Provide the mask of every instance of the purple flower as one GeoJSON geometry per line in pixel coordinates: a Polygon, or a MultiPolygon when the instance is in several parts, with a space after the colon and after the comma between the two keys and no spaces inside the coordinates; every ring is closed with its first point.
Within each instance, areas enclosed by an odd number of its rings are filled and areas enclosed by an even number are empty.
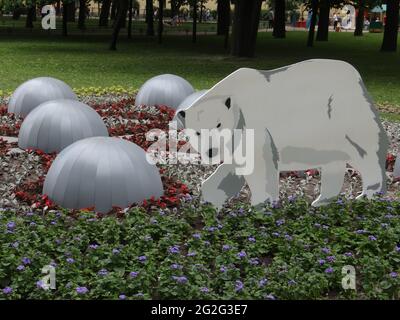
{"type": "Polygon", "coordinates": [[[397,272],[391,272],[390,275],[391,278],[397,278],[398,274],[397,272]]]}
{"type": "Polygon", "coordinates": [[[76,261],[72,258],[67,258],[66,261],[71,264],[75,262],[76,261]]]}
{"type": "Polygon", "coordinates": [[[89,245],[89,248],[95,250],[99,247],[97,244],[93,244],[89,245]]]}
{"type": "Polygon", "coordinates": [[[180,252],[179,246],[175,245],[175,246],[168,247],[170,248],[168,249],[169,253],[174,254],[179,254],[180,252]]]}
{"type": "Polygon", "coordinates": [[[381,227],[383,228],[387,228],[388,227],[388,223],[381,223],[381,227]]]}
{"type": "Polygon", "coordinates": [[[138,276],[139,272],[138,272],[133,271],[129,273],[129,276],[132,278],[136,278],[138,276]]]}
{"type": "Polygon", "coordinates": [[[360,229],[355,232],[358,234],[363,234],[367,232],[368,231],[362,230],[364,229],[360,229]]]}
{"type": "Polygon", "coordinates": [[[122,294],[120,295],[119,296],[120,301],[121,300],[125,300],[126,299],[126,295],[122,294]]]}
{"type": "Polygon", "coordinates": [[[277,232],[273,232],[272,235],[276,237],[279,237],[280,235],[281,234],[277,232]]]}
{"type": "Polygon", "coordinates": [[[225,266],[221,266],[220,269],[221,272],[226,272],[227,270],[227,268],[225,266]]]}
{"type": "Polygon", "coordinates": [[[334,262],[335,260],[335,256],[328,256],[327,259],[329,262],[334,262]]]}
{"type": "Polygon", "coordinates": [[[30,221],[30,226],[36,226],[36,223],[32,221],[31,223],[30,221]]]}
{"type": "Polygon", "coordinates": [[[208,293],[210,290],[206,287],[202,287],[201,286],[200,291],[204,293],[208,293]]]}
{"type": "Polygon", "coordinates": [[[77,287],[76,290],[77,293],[80,294],[86,294],[89,290],[85,287],[77,287]]]}
{"type": "Polygon", "coordinates": [[[321,249],[322,252],[326,254],[329,254],[330,253],[330,249],[326,247],[325,247],[321,249]]]}
{"type": "Polygon", "coordinates": [[[225,251],[227,251],[231,249],[231,246],[229,245],[223,245],[222,249],[225,251]]]}
{"type": "Polygon", "coordinates": [[[209,246],[211,245],[210,241],[204,241],[204,245],[209,246]]]}
{"type": "Polygon", "coordinates": [[[120,252],[120,250],[118,249],[113,249],[112,252],[114,254],[119,254],[120,252]]]}
{"type": "Polygon", "coordinates": [[[396,245],[395,250],[397,253],[400,253],[400,246],[396,245]]]}
{"type": "Polygon", "coordinates": [[[289,280],[288,283],[288,285],[295,285],[296,283],[296,281],[292,279],[293,280],[289,280]]]}
{"type": "Polygon", "coordinates": [[[40,280],[36,282],[36,287],[39,289],[45,289],[46,287],[43,281],[41,280],[40,280]]]}
{"type": "Polygon", "coordinates": [[[201,234],[197,233],[195,233],[194,235],[193,233],[193,238],[198,239],[202,238],[201,237],[201,234]]]}
{"type": "Polygon", "coordinates": [[[242,250],[243,251],[241,251],[236,255],[240,258],[245,258],[247,256],[246,252],[242,250]]]}
{"type": "Polygon", "coordinates": [[[353,255],[351,252],[347,252],[343,254],[347,257],[352,257],[353,255]]]}
{"type": "Polygon", "coordinates": [[[174,280],[178,283],[182,284],[187,283],[188,279],[184,276],[172,276],[173,280],[174,280]]]}
{"type": "Polygon", "coordinates": [[[144,262],[148,259],[147,258],[144,254],[143,256],[139,256],[138,259],[140,262],[144,262]]]}
{"type": "Polygon", "coordinates": [[[239,280],[236,280],[235,285],[235,291],[238,292],[242,290],[244,286],[243,282],[239,280]]]}
{"type": "Polygon", "coordinates": [[[25,268],[25,266],[23,265],[19,265],[17,268],[18,271],[23,271],[25,268]]]}
{"type": "Polygon", "coordinates": [[[14,290],[10,287],[6,287],[2,290],[3,294],[8,295],[12,293],[13,291],[14,290]]]}
{"type": "Polygon", "coordinates": [[[150,221],[151,224],[156,224],[159,222],[155,219],[153,217],[150,221]]]}
{"type": "Polygon", "coordinates": [[[251,258],[249,262],[251,265],[258,265],[259,263],[259,262],[258,258],[251,258]]]}
{"type": "Polygon", "coordinates": [[[367,238],[371,241],[376,241],[377,239],[375,236],[371,235],[367,238]]]}
{"type": "Polygon", "coordinates": [[[205,230],[208,230],[210,232],[214,232],[218,230],[218,228],[214,226],[209,226],[211,227],[205,227],[205,230]]]}
{"type": "Polygon", "coordinates": [[[187,255],[189,257],[196,256],[197,253],[194,251],[190,251],[192,252],[188,252],[187,255]]]}
{"type": "Polygon", "coordinates": [[[275,296],[271,295],[273,294],[269,294],[265,296],[265,299],[270,300],[276,300],[275,296]]]}
{"type": "Polygon", "coordinates": [[[16,241],[10,245],[14,248],[18,248],[19,247],[19,243],[20,242],[16,241]]]}
{"type": "Polygon", "coordinates": [[[182,265],[174,263],[175,264],[172,264],[170,268],[175,270],[182,269],[182,265]]]}
{"type": "Polygon", "coordinates": [[[7,225],[7,229],[11,231],[12,230],[14,230],[16,225],[14,221],[10,221],[12,222],[8,222],[7,225]]]}
{"type": "Polygon", "coordinates": [[[98,273],[98,275],[103,276],[104,276],[108,275],[108,271],[105,269],[101,269],[98,273]]]}
{"type": "Polygon", "coordinates": [[[285,234],[285,239],[288,241],[292,241],[293,239],[293,237],[287,234],[285,234]]]}
{"type": "Polygon", "coordinates": [[[31,260],[29,258],[25,257],[23,257],[22,260],[21,260],[24,265],[28,265],[31,264],[31,260]]]}
{"type": "Polygon", "coordinates": [[[283,225],[285,222],[285,220],[284,219],[280,219],[276,221],[276,225],[279,226],[283,225]]]}
{"type": "Polygon", "coordinates": [[[265,284],[269,281],[266,279],[261,279],[259,282],[259,286],[261,287],[265,286],[265,284]]]}
{"type": "Polygon", "coordinates": [[[34,213],[32,212],[27,212],[26,215],[27,216],[29,217],[34,215],[34,213]]]}
{"type": "Polygon", "coordinates": [[[323,265],[327,262],[323,259],[319,259],[318,261],[319,265],[323,265]]]}
{"type": "Polygon", "coordinates": [[[326,268],[324,272],[329,274],[332,273],[334,272],[332,271],[334,271],[332,267],[328,267],[327,270],[326,268]]]}
{"type": "Polygon", "coordinates": [[[316,224],[315,222],[314,227],[319,228],[321,227],[321,224],[317,223],[316,224]]]}
{"type": "Polygon", "coordinates": [[[256,239],[253,237],[249,237],[248,240],[250,242],[256,242],[256,239]]]}

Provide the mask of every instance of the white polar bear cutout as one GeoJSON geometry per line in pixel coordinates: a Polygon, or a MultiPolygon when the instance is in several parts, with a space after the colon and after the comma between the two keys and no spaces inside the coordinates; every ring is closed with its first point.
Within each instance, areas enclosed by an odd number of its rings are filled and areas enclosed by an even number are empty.
{"type": "MultiPolygon", "coordinates": [[[[380,121],[379,116],[359,74],[355,68],[346,62],[334,60],[317,59],[305,61],[273,70],[263,71],[247,68],[242,68],[234,72],[218,83],[205,94],[192,103],[187,109],[179,112],[178,116],[186,128],[193,129],[200,135],[201,129],[254,129],[254,155],[245,155],[254,157],[254,170],[249,175],[239,176],[235,174],[238,165],[222,163],[211,176],[202,183],[202,199],[220,208],[227,199],[237,194],[246,181],[251,191],[251,204],[256,205],[269,201],[277,201],[279,197],[279,171],[299,171],[319,167],[321,174],[321,191],[319,197],[313,202],[313,206],[325,205],[341,193],[347,163],[360,172],[363,185],[361,196],[371,197],[376,193],[386,191],[385,163],[388,144],[388,139],[380,121]]],[[[220,151],[213,146],[208,152],[213,156],[220,151]]]]}

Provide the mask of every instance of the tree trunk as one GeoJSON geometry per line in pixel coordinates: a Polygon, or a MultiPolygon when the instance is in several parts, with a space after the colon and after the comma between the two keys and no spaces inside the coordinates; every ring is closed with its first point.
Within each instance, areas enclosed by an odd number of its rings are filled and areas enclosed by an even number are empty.
{"type": "Polygon", "coordinates": [[[110,50],[116,50],[116,45],[119,33],[124,21],[126,20],[126,17],[129,5],[129,0],[119,0],[119,7],[117,12],[116,21],[113,31],[112,36],[112,40],[110,46],[110,50]]]}
{"type": "Polygon", "coordinates": [[[87,9],[87,0],[80,0],[79,12],[78,27],[81,30],[85,30],[86,28],[85,21],[86,23],[87,9]]]}
{"type": "Polygon", "coordinates": [[[63,1],[63,12],[62,29],[62,35],[63,37],[67,37],[68,35],[67,22],[68,24],[68,15],[69,11],[68,9],[69,3],[68,3],[65,1],[63,1]]]}
{"type": "Polygon", "coordinates": [[[387,0],[387,17],[385,26],[384,31],[383,41],[381,51],[396,51],[397,49],[398,28],[399,20],[399,0],[387,0]]]}
{"type": "Polygon", "coordinates": [[[329,23],[330,5],[330,1],[328,0],[321,0],[320,3],[319,12],[318,29],[316,39],[318,41],[328,41],[329,29],[329,23]]]}
{"type": "Polygon", "coordinates": [[[308,37],[307,46],[312,47],[314,42],[314,38],[316,21],[318,10],[318,0],[312,0],[312,15],[310,23],[310,27],[308,37]]]}
{"type": "Polygon", "coordinates": [[[200,12],[199,19],[199,23],[202,23],[203,21],[203,1],[200,1],[200,12]]]}
{"type": "Polygon", "coordinates": [[[158,43],[161,44],[162,42],[163,24],[164,5],[164,0],[159,0],[158,18],[158,43]]]}
{"type": "Polygon", "coordinates": [[[217,35],[221,36],[225,36],[229,31],[230,19],[230,1],[228,0],[218,0],[217,7],[217,21],[218,19],[217,26],[217,35]]]}
{"type": "Polygon", "coordinates": [[[146,0],[146,13],[147,31],[147,36],[154,36],[154,11],[153,0],[146,0]]]}
{"type": "Polygon", "coordinates": [[[256,41],[260,16],[262,0],[236,0],[235,5],[233,28],[233,32],[232,55],[240,57],[253,57],[255,54],[256,41]]]}
{"type": "Polygon", "coordinates": [[[285,38],[286,13],[285,2],[286,1],[279,0],[275,0],[274,5],[275,3],[275,16],[273,28],[273,37],[276,38],[285,38]]]}
{"type": "Polygon", "coordinates": [[[36,14],[36,4],[34,1],[31,6],[28,7],[26,23],[26,28],[33,28],[33,22],[35,18],[36,14]]]}
{"type": "Polygon", "coordinates": [[[18,7],[14,9],[13,12],[12,19],[15,20],[19,20],[19,19],[21,15],[21,9],[18,7]]]}
{"type": "Polygon", "coordinates": [[[128,38],[131,39],[132,37],[132,27],[133,11],[133,0],[130,0],[129,3],[129,12],[128,29],[128,38]]]}
{"type": "Polygon", "coordinates": [[[66,7],[68,11],[67,17],[68,15],[68,22],[75,22],[75,13],[76,9],[75,5],[75,1],[70,1],[66,7]]]}
{"type": "Polygon", "coordinates": [[[354,36],[361,36],[363,35],[364,21],[364,14],[365,6],[364,8],[365,2],[364,4],[365,0],[359,0],[358,11],[356,19],[356,27],[354,32],[354,36]]]}
{"type": "Polygon", "coordinates": [[[177,6],[177,0],[172,0],[170,1],[171,5],[171,16],[172,20],[178,13],[177,6]]]}
{"type": "Polygon", "coordinates": [[[197,42],[197,17],[198,5],[197,0],[195,0],[193,4],[193,25],[192,38],[192,42],[195,43],[197,42]]]}
{"type": "Polygon", "coordinates": [[[108,25],[109,15],[110,17],[111,0],[103,0],[102,4],[101,9],[99,20],[99,26],[103,27],[107,27],[108,25]]]}
{"type": "Polygon", "coordinates": [[[116,19],[117,9],[117,2],[120,0],[112,0],[111,11],[111,19],[114,20],[116,19]]]}

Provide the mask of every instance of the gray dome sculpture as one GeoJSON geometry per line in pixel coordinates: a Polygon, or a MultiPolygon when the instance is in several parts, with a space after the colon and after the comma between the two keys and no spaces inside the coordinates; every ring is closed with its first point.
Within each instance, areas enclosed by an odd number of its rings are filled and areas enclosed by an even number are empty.
{"type": "Polygon", "coordinates": [[[51,77],[38,77],[25,82],[18,87],[11,96],[8,106],[8,112],[25,117],[35,108],[41,104],[48,101],[58,99],[70,99],[77,100],[77,97],[70,87],[62,81],[51,77]]]}
{"type": "MultiPolygon", "coordinates": [[[[208,90],[201,90],[196,92],[185,98],[177,108],[175,114],[176,114],[180,111],[184,110],[191,106],[196,100],[205,94],[208,90]]],[[[177,129],[184,129],[184,127],[180,119],[176,116],[175,116],[173,120],[177,122],[177,129]]]]}
{"type": "Polygon", "coordinates": [[[104,213],[110,211],[113,206],[124,208],[152,197],[158,198],[163,195],[163,188],[158,168],[147,161],[146,154],[144,150],[135,144],[123,139],[112,137],[93,137],[76,142],[65,149],[57,156],[48,172],[45,181],[43,191],[55,203],[65,208],[76,209],[95,207],[96,211],[104,213]]]}
{"type": "Polygon", "coordinates": [[[75,100],[60,99],[43,103],[36,108],[24,119],[19,132],[18,144],[21,149],[33,148],[42,150],[47,153],[55,152],[59,152],[69,145],[79,140],[95,136],[108,136],[108,130],[102,119],[95,110],[85,104],[75,100]]]}
{"type": "Polygon", "coordinates": [[[170,74],[164,74],[152,78],[145,82],[139,91],[136,97],[135,104],[136,106],[145,105],[149,106],[160,105],[165,105],[174,109],[176,109],[183,100],[194,92],[192,85],[184,79],[178,76],[170,74]]]}

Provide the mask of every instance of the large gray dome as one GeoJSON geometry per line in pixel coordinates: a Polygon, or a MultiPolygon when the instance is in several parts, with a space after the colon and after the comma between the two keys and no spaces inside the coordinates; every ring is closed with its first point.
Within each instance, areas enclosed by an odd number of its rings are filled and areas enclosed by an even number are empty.
{"type": "Polygon", "coordinates": [[[8,106],[8,112],[17,114],[24,117],[30,113],[35,108],[41,104],[48,101],[58,99],[72,99],[77,100],[77,97],[70,87],[62,81],[51,77],[38,77],[25,82],[18,87],[11,96],[8,106]]]}
{"type": "Polygon", "coordinates": [[[194,92],[194,90],[190,83],[184,79],[178,76],[170,74],[164,74],[152,78],[145,82],[145,83],[140,89],[136,97],[135,106],[145,105],[149,106],[160,105],[164,105],[176,109],[183,100],[194,92]]]}
{"type": "Polygon", "coordinates": [[[43,103],[36,108],[26,117],[21,126],[19,133],[19,139],[18,144],[21,149],[33,148],[42,150],[47,153],[58,152],[76,141],[95,136],[108,136],[108,130],[101,117],[97,114],[95,110],[85,104],[75,100],[60,99],[43,103]]]}
{"type": "MultiPolygon", "coordinates": [[[[195,92],[189,96],[184,99],[181,103],[176,110],[176,115],[177,115],[178,112],[184,110],[188,108],[199,98],[205,94],[208,90],[202,90],[195,92]]],[[[181,121],[177,116],[175,116],[173,120],[177,122],[177,129],[184,129],[184,127],[181,121]]]]}
{"type": "Polygon", "coordinates": [[[134,203],[138,203],[153,196],[158,199],[163,193],[163,188],[159,172],[156,166],[149,163],[144,150],[135,144],[120,138],[102,137],[93,137],[76,142],[65,149],[58,155],[49,170],[44,184],[43,193],[48,195],[51,200],[63,207],[73,209],[79,209],[93,207],[99,212],[108,212],[115,206],[125,208],[134,203]]]}

